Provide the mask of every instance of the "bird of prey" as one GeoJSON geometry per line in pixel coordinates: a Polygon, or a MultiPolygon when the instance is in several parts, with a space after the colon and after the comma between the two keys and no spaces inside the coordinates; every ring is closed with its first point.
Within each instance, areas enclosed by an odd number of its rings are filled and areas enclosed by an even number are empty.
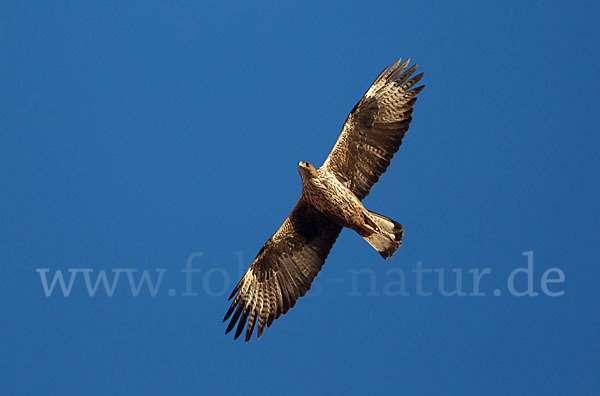
{"type": "Polygon", "coordinates": [[[226,334],[236,327],[235,340],[246,329],[245,341],[248,342],[256,325],[258,340],[262,336],[265,326],[270,327],[273,321],[293,307],[298,299],[306,294],[325,261],[342,228],[346,227],[355,231],[385,259],[391,257],[402,243],[403,227],[395,221],[364,208],[361,202],[386,170],[400,145],[412,119],[413,107],[424,85],[415,87],[424,73],[412,76],[418,65],[406,69],[411,59],[402,63],[400,59],[382,71],[348,116],[330,154],[319,169],[307,162],[299,161],[298,168],[302,183],[302,193],[296,205],[280,227],[261,249],[245,274],[234,289],[229,299],[235,297],[224,318],[224,323],[231,317],[226,334]]]}

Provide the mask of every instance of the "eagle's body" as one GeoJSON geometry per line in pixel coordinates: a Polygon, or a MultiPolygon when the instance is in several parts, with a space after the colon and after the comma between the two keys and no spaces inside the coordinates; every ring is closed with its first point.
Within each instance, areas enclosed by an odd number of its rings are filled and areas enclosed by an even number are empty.
{"type": "Polygon", "coordinates": [[[304,162],[300,162],[298,167],[302,182],[302,191],[301,198],[314,207],[318,211],[323,214],[332,221],[340,226],[350,228],[356,231],[368,232],[365,225],[365,217],[367,212],[358,198],[332,174],[322,167],[317,172],[310,163],[304,162]]]}
{"type": "Polygon", "coordinates": [[[340,135],[324,164],[317,171],[309,162],[299,162],[298,168],[302,181],[302,193],[297,204],[278,230],[265,244],[246,273],[235,288],[230,297],[235,298],[226,315],[224,321],[233,315],[226,332],[230,332],[237,323],[235,339],[241,334],[247,321],[246,343],[250,338],[254,328],[258,323],[258,339],[262,335],[265,325],[269,327],[273,321],[293,307],[297,299],[305,295],[313,280],[320,270],[342,228],[349,228],[360,234],[384,259],[392,256],[402,242],[403,229],[400,224],[386,217],[365,209],[361,201],[367,196],[371,188],[385,171],[402,142],[403,137],[409,126],[416,96],[424,87],[411,88],[421,79],[422,73],[411,78],[416,68],[416,64],[405,72],[409,60],[400,65],[400,59],[390,67],[384,69],[347,118],[340,135]]]}

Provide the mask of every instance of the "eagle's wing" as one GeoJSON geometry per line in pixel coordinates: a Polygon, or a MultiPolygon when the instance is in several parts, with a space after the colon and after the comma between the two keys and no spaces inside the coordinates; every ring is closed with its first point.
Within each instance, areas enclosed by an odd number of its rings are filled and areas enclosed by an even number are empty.
{"type": "Polygon", "coordinates": [[[301,198],[295,207],[278,230],[264,245],[247,271],[233,291],[229,299],[235,297],[223,321],[233,315],[225,333],[230,332],[238,322],[235,336],[236,340],[242,332],[247,320],[247,327],[245,341],[248,342],[255,326],[258,322],[257,337],[261,337],[265,326],[270,327],[273,321],[293,307],[297,299],[305,295],[322,266],[341,230],[339,226],[329,220],[301,198]]]}
{"type": "Polygon", "coordinates": [[[402,74],[410,62],[410,58],[400,65],[401,60],[384,69],[346,119],[339,137],[323,166],[345,185],[361,200],[365,198],[372,187],[386,170],[399,147],[412,119],[411,115],[417,94],[425,87],[421,86],[411,89],[422,78],[423,72],[411,78],[416,69],[416,64],[402,74]]]}

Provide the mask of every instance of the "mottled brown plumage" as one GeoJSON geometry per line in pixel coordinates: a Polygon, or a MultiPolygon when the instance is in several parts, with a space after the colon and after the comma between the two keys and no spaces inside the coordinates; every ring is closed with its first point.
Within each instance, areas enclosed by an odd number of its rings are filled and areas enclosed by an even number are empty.
{"type": "Polygon", "coordinates": [[[416,96],[425,86],[410,89],[423,77],[423,72],[411,78],[418,65],[413,66],[403,74],[411,59],[408,59],[400,65],[400,60],[382,71],[376,80],[351,112],[345,122],[340,135],[323,166],[333,173],[362,201],[369,193],[371,188],[388,167],[392,158],[399,148],[412,119],[413,106],[417,99],[416,96]]]}
{"type": "Polygon", "coordinates": [[[310,163],[300,162],[298,167],[303,187],[299,201],[276,233],[266,242],[245,274],[232,292],[230,299],[234,298],[223,321],[231,318],[226,333],[236,328],[235,339],[246,329],[245,341],[249,340],[255,327],[257,327],[257,338],[261,337],[265,327],[270,327],[274,320],[294,306],[297,299],[305,295],[322,266],[342,228],[346,227],[355,230],[385,258],[391,257],[401,244],[404,229],[399,223],[364,208],[361,202],[388,167],[392,158],[397,151],[409,126],[416,96],[425,86],[412,87],[422,78],[422,73],[412,77],[417,65],[406,70],[409,60],[403,63],[399,60],[391,66],[383,70],[346,119],[339,137],[324,164],[317,171],[310,163]]]}

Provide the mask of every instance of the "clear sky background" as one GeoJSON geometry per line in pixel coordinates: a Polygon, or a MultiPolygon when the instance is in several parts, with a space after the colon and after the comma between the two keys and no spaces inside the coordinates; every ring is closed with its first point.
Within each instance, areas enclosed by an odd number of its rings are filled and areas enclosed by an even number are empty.
{"type": "MultiPolygon", "coordinates": [[[[45,394],[131,395],[202,394],[339,394],[596,395],[600,392],[599,237],[599,8],[594,2],[342,2],[290,4],[171,2],[6,2],[0,6],[0,338],[0,395],[45,394]],[[306,160],[320,166],[335,141],[345,117],[383,67],[409,55],[419,66],[427,86],[417,103],[411,128],[390,168],[365,201],[367,207],[402,222],[406,230],[404,245],[392,259],[385,262],[354,232],[343,231],[309,295],[249,345],[224,335],[228,294],[261,246],[283,221],[301,191],[296,162],[306,160]],[[164,276],[154,297],[145,285],[135,298],[123,272],[111,298],[101,286],[92,298],[79,271],[67,298],[58,287],[46,298],[38,269],[46,269],[49,282],[59,269],[69,281],[69,269],[87,269],[93,281],[101,270],[132,268],[135,281],[147,270],[156,284],[159,269],[164,276]],[[537,296],[514,296],[507,285],[512,270],[527,266],[527,251],[533,251],[532,287],[537,296]],[[437,281],[442,269],[446,289],[453,290],[459,271],[465,296],[443,296],[437,281]],[[553,267],[564,273],[564,282],[547,283],[552,298],[542,290],[542,275],[553,267]],[[193,296],[184,296],[187,280],[181,271],[188,259],[199,272],[191,275],[193,296]],[[480,296],[473,296],[472,269],[492,271],[481,279],[480,296]],[[397,295],[401,269],[408,295],[397,295]],[[418,285],[415,270],[419,264],[428,271],[418,285]],[[419,296],[418,287],[432,296],[419,296]]],[[[527,273],[519,272],[513,280],[516,291],[528,289],[527,273]]]]}

